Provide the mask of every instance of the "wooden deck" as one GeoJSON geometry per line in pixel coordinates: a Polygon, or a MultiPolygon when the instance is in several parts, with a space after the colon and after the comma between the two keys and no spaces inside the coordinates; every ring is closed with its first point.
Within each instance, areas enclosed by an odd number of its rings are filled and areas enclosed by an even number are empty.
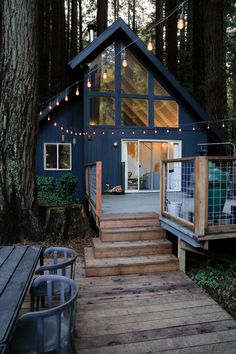
{"type": "Polygon", "coordinates": [[[78,309],[76,326],[77,330],[77,346],[79,354],[120,354],[161,353],[207,353],[219,353],[236,354],[236,321],[212,299],[182,272],[173,272],[150,274],[99,277],[85,278],[83,262],[80,260],[76,278],[80,287],[80,295],[78,301],[78,309]]]}

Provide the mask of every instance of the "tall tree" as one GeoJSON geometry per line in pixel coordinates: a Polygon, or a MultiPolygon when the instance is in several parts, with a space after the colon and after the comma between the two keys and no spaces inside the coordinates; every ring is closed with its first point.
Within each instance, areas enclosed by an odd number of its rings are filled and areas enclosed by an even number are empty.
{"type": "Polygon", "coordinates": [[[155,1],[156,13],[156,23],[158,24],[155,28],[155,45],[156,55],[158,59],[162,62],[163,62],[163,49],[164,45],[163,36],[163,23],[161,23],[159,22],[163,19],[164,5],[164,0],[157,0],[155,1]]]}
{"type": "Polygon", "coordinates": [[[97,0],[97,35],[99,35],[107,28],[107,24],[108,6],[108,0],[97,0]]]}
{"type": "MultiPolygon", "coordinates": [[[[170,71],[173,75],[177,76],[177,13],[175,12],[168,18],[167,27],[167,35],[166,33],[167,39],[167,66],[170,71]]],[[[166,13],[167,15],[176,8],[177,4],[177,0],[166,0],[166,13]]]]}
{"type": "Polygon", "coordinates": [[[3,54],[0,67],[0,220],[0,243],[4,244],[16,241],[21,233],[36,238],[36,230],[38,230],[38,224],[33,212],[35,191],[35,146],[36,128],[35,109],[38,66],[37,45],[37,2],[29,0],[2,0],[3,26],[2,25],[3,46],[3,54]]]}
{"type": "Polygon", "coordinates": [[[72,0],[72,4],[71,19],[71,44],[70,57],[72,58],[76,56],[77,54],[78,36],[77,37],[78,25],[78,13],[77,4],[77,0],[72,0]]]}
{"type": "Polygon", "coordinates": [[[82,0],[79,0],[79,51],[81,52],[83,49],[83,22],[82,5],[82,0]]]}

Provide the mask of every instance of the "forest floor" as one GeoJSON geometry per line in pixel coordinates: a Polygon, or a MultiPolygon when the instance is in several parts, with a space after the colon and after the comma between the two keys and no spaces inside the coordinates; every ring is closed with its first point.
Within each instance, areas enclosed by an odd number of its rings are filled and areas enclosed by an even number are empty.
{"type": "MultiPolygon", "coordinates": [[[[187,261],[187,275],[202,288],[218,303],[229,313],[236,319],[236,257],[234,262],[230,263],[220,262],[215,261],[208,258],[193,254],[189,254],[187,261]]],[[[48,238],[44,241],[37,243],[44,247],[59,246],[63,246],[72,248],[76,250],[80,256],[84,257],[83,248],[92,246],[92,238],[98,236],[97,231],[91,227],[88,227],[85,233],[78,238],[71,238],[67,240],[59,238],[55,239],[48,238]]],[[[32,243],[32,241],[24,240],[26,244],[32,243]]]]}

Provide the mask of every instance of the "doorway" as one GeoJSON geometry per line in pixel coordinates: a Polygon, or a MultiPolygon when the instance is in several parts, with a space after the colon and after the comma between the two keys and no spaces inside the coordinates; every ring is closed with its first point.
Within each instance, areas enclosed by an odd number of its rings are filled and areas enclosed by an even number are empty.
{"type": "MultiPolygon", "coordinates": [[[[177,158],[181,157],[181,141],[164,141],[142,140],[124,140],[122,143],[122,161],[125,162],[125,192],[158,191],[160,190],[160,160],[177,158]]],[[[173,174],[169,177],[169,184],[168,189],[174,190],[178,190],[180,185],[180,179],[174,178],[175,174],[175,167],[174,163],[169,173],[173,174]]]]}

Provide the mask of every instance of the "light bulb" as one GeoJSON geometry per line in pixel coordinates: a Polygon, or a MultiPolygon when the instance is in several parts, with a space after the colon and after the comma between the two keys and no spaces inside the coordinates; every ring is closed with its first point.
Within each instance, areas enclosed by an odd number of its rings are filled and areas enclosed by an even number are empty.
{"type": "Polygon", "coordinates": [[[147,49],[148,51],[152,51],[153,49],[153,44],[151,34],[150,36],[147,43],[147,49]]]}
{"type": "Polygon", "coordinates": [[[122,66],[125,67],[129,66],[128,65],[128,63],[127,59],[124,58],[122,62],[122,66]]]}
{"type": "Polygon", "coordinates": [[[49,122],[51,119],[49,115],[47,119],[49,122]]]}
{"type": "Polygon", "coordinates": [[[226,127],[225,126],[224,122],[223,124],[222,122],[222,128],[226,127]]]}
{"type": "Polygon", "coordinates": [[[182,30],[184,27],[185,25],[184,16],[182,12],[179,16],[179,18],[177,22],[177,28],[178,30],[182,30]]]}
{"type": "Polygon", "coordinates": [[[59,106],[60,102],[59,104],[59,99],[57,97],[56,106],[59,106]]]}
{"type": "Polygon", "coordinates": [[[79,96],[80,92],[79,93],[79,88],[77,86],[75,94],[77,96],[79,96]]]}
{"type": "Polygon", "coordinates": [[[193,127],[192,130],[195,131],[195,127],[193,127]]]}
{"type": "Polygon", "coordinates": [[[68,101],[68,95],[66,93],[65,100],[66,101],[68,101]]]}
{"type": "Polygon", "coordinates": [[[103,79],[106,80],[107,78],[107,69],[105,67],[103,74],[103,79]]]}
{"type": "Polygon", "coordinates": [[[54,126],[57,126],[57,123],[55,121],[54,126]]]}
{"type": "Polygon", "coordinates": [[[89,76],[87,83],[87,87],[90,88],[91,88],[91,81],[89,76]]]}
{"type": "Polygon", "coordinates": [[[41,110],[39,114],[40,115],[42,115],[43,114],[41,110]]]}
{"type": "Polygon", "coordinates": [[[50,103],[48,108],[49,108],[50,111],[52,108],[52,104],[50,103]]]}

